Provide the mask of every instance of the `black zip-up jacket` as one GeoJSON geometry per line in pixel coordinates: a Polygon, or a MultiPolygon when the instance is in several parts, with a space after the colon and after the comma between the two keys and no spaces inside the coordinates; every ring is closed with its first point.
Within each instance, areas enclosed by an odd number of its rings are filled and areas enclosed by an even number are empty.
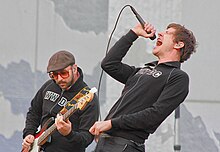
{"type": "Polygon", "coordinates": [[[132,44],[138,37],[131,29],[127,34],[117,41],[115,45],[112,47],[103,60],[101,64],[102,68],[106,72],[112,77],[125,85],[122,92],[120,97],[115,104],[114,104],[106,118],[106,120],[112,119],[112,129],[106,132],[113,136],[117,136],[125,138],[140,143],[144,143],[145,139],[147,139],[150,133],[153,133],[158,127],[179,105],[179,104],[183,102],[186,97],[188,93],[189,78],[187,74],[180,69],[180,62],[169,62],[160,64],[156,61],[151,63],[146,64],[144,68],[136,68],[123,63],[122,62],[123,57],[125,56],[132,44]]]}
{"type": "MultiPolygon", "coordinates": [[[[23,131],[23,138],[29,134],[35,135],[36,132],[39,125],[43,125],[48,119],[52,117],[56,117],[56,114],[61,110],[65,103],[69,101],[79,92],[88,85],[83,81],[83,76],[82,69],[78,68],[80,74],[79,78],[70,89],[63,92],[61,88],[52,80],[47,81],[39,90],[31,102],[31,106],[27,114],[25,127],[23,131]]],[[[62,136],[57,130],[52,134],[51,143],[45,143],[45,152],[84,152],[86,147],[93,141],[93,135],[88,131],[93,124],[98,120],[99,112],[99,105],[98,100],[96,94],[92,101],[87,104],[84,110],[78,110],[71,115],[69,119],[72,124],[72,132],[66,136],[62,136]]]]}

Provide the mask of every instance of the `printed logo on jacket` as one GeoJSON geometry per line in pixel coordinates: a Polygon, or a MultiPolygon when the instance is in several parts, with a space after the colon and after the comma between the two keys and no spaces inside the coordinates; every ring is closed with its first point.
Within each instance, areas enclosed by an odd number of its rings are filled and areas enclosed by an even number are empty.
{"type": "Polygon", "coordinates": [[[161,74],[162,76],[162,72],[154,68],[142,68],[144,69],[140,69],[138,72],[138,74],[145,74],[153,76],[154,78],[158,78],[161,74]]]}
{"type": "MultiPolygon", "coordinates": [[[[44,99],[49,100],[53,102],[54,102],[58,99],[60,95],[56,93],[51,91],[47,91],[45,95],[44,99]]],[[[57,104],[60,106],[65,106],[67,102],[67,99],[64,97],[63,96],[57,104]]]]}

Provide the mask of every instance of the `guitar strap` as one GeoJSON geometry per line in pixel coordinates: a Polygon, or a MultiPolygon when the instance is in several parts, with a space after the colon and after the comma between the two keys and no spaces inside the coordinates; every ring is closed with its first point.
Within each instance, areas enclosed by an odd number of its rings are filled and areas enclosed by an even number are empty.
{"type": "Polygon", "coordinates": [[[89,93],[90,89],[87,85],[86,87],[85,87],[82,89],[69,101],[67,103],[60,112],[62,115],[64,114],[71,108],[76,104],[74,103],[77,103],[81,97],[82,97],[89,93]]]}

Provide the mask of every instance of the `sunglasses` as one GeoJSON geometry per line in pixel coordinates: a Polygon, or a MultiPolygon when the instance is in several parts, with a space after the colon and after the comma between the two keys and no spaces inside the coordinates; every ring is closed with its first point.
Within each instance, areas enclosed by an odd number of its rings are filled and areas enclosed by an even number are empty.
{"type": "Polygon", "coordinates": [[[65,70],[65,69],[61,71],[56,71],[58,72],[54,71],[56,72],[51,72],[49,73],[49,77],[52,79],[58,79],[58,75],[59,75],[64,79],[68,78],[69,76],[69,70],[65,70]]]}

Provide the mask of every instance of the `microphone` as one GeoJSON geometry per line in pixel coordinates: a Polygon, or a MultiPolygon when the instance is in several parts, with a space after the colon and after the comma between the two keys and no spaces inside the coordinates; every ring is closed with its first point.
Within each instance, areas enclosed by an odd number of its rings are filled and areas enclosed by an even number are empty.
{"type": "MultiPolygon", "coordinates": [[[[130,7],[132,11],[135,15],[138,21],[139,21],[143,28],[144,28],[144,26],[145,22],[142,18],[132,6],[130,6],[130,7]]],[[[155,33],[152,38],[151,36],[150,39],[153,40],[157,37],[156,36],[155,33]]],[[[149,32],[146,33],[151,34],[149,32]]]]}

